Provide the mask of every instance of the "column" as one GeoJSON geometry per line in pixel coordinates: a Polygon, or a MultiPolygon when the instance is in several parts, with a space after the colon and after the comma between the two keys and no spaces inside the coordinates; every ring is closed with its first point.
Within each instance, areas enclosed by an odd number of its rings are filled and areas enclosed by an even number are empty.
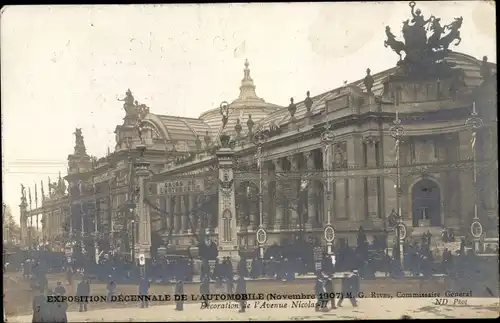
{"type": "MultiPolygon", "coordinates": [[[[306,224],[306,229],[311,230],[316,223],[317,203],[317,187],[315,181],[309,181],[308,192],[307,208],[308,218],[306,224]]],[[[307,170],[315,170],[315,161],[313,151],[305,152],[306,164],[307,170]]]]}
{"type": "MultiPolygon", "coordinates": [[[[297,209],[290,209],[290,228],[296,229],[296,226],[299,224],[298,217],[297,209]]],[[[302,154],[297,154],[291,157],[292,169],[293,169],[298,171],[300,167],[300,159],[302,158],[302,154]]],[[[300,188],[301,182],[300,184],[300,180],[297,180],[292,183],[293,187],[292,191],[294,192],[295,196],[289,198],[297,199],[299,195],[300,188]]],[[[298,202],[297,200],[294,207],[298,207],[299,200],[298,202]]]]}
{"type": "Polygon", "coordinates": [[[170,232],[171,225],[171,215],[172,209],[171,196],[167,195],[164,196],[165,208],[165,214],[163,215],[165,223],[165,228],[167,233],[170,232]]]}
{"type": "MultiPolygon", "coordinates": [[[[367,187],[366,191],[367,195],[362,197],[367,199],[368,213],[368,219],[374,220],[378,218],[378,208],[379,210],[378,201],[378,196],[377,177],[367,177],[365,183],[367,187]]],[[[374,168],[377,166],[375,148],[375,139],[371,138],[367,138],[363,141],[366,146],[366,154],[367,164],[368,168],[374,168]]]]}
{"type": "MultiPolygon", "coordinates": [[[[219,172],[218,175],[219,181],[217,214],[218,218],[218,225],[215,231],[218,238],[219,257],[230,257],[233,264],[233,271],[240,259],[238,249],[238,229],[236,225],[236,207],[233,166],[234,151],[224,142],[222,148],[216,151],[219,172]]],[[[220,139],[228,138],[223,135],[220,139]]]]}
{"type": "MultiPolygon", "coordinates": [[[[284,210],[284,190],[282,180],[276,177],[275,186],[275,206],[276,210],[275,213],[274,230],[277,231],[281,230],[283,224],[284,210]]],[[[273,161],[275,168],[275,174],[283,172],[283,165],[281,159],[277,159],[273,161]]]]}
{"type": "MultiPolygon", "coordinates": [[[[363,179],[359,177],[354,177],[347,181],[348,185],[346,193],[346,208],[349,212],[348,217],[355,221],[361,221],[364,219],[364,215],[362,211],[362,204],[358,202],[356,197],[364,195],[363,179]]],[[[363,140],[362,136],[356,134],[347,140],[346,147],[346,158],[349,166],[363,165],[363,150],[362,146],[363,140]]],[[[372,159],[376,158],[374,151],[372,159]]],[[[376,186],[376,179],[375,181],[375,188],[376,186]]]]}
{"type": "MultiPolygon", "coordinates": [[[[467,187],[470,189],[463,189],[459,190],[461,196],[460,200],[461,208],[460,206],[462,226],[467,227],[467,231],[469,231],[468,227],[471,222],[474,215],[474,203],[473,184],[474,186],[472,163],[469,168],[465,171],[459,172],[460,182],[460,187],[467,187]]],[[[468,158],[472,158],[471,135],[471,131],[463,131],[458,133],[459,156],[459,160],[464,161],[468,159],[468,158]]]]}
{"type": "Polygon", "coordinates": [[[181,196],[181,232],[186,234],[189,226],[188,222],[189,210],[186,206],[187,199],[185,196],[181,196]]]}
{"type": "Polygon", "coordinates": [[[188,228],[187,232],[189,233],[193,233],[192,230],[193,230],[197,231],[195,217],[196,217],[196,213],[197,213],[195,209],[196,208],[195,201],[196,201],[195,196],[191,193],[188,197],[188,212],[187,217],[188,215],[188,221],[189,221],[189,217],[191,217],[191,223],[193,227],[193,229],[190,228],[192,227],[189,227],[189,223],[188,224],[188,228]]]}
{"type": "Polygon", "coordinates": [[[181,233],[182,229],[182,200],[181,196],[175,196],[175,209],[174,216],[175,220],[174,227],[174,233],[181,233]]]}

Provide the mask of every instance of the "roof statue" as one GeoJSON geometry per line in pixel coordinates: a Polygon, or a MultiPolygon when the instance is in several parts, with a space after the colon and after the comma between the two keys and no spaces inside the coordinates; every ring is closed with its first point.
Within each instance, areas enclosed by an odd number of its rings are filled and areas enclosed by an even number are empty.
{"type": "Polygon", "coordinates": [[[132,114],[133,114],[134,110],[134,101],[137,103],[134,99],[134,97],[130,89],[129,89],[126,91],[125,98],[117,100],[124,102],[124,108],[126,112],[127,115],[132,114]]]}
{"type": "Polygon", "coordinates": [[[208,148],[210,146],[211,142],[211,138],[209,134],[209,131],[207,130],[204,137],[204,140],[206,148],[208,148]]]}
{"type": "Polygon", "coordinates": [[[249,136],[253,133],[254,121],[252,119],[252,115],[250,114],[249,113],[247,123],[245,124],[247,124],[249,136]]]}
{"type": "Polygon", "coordinates": [[[202,149],[202,143],[199,137],[199,135],[196,135],[195,144],[197,152],[198,151],[202,149]]]}
{"type": "Polygon", "coordinates": [[[306,94],[307,97],[306,98],[304,101],[305,107],[306,105],[307,114],[310,114],[312,109],[313,101],[310,97],[310,91],[307,91],[306,94]]]}
{"type": "Polygon", "coordinates": [[[240,136],[242,129],[241,123],[239,118],[237,118],[235,127],[235,131],[238,137],[240,136]]]}
{"type": "Polygon", "coordinates": [[[455,39],[458,41],[452,45],[457,46],[461,41],[459,30],[463,21],[462,17],[457,18],[449,24],[443,27],[441,24],[441,19],[431,16],[426,20],[420,9],[415,9],[416,3],[412,0],[409,4],[411,11],[412,18],[404,21],[402,30],[404,42],[397,40],[390,27],[386,26],[385,31],[387,38],[384,42],[384,47],[390,47],[400,58],[398,65],[405,67],[406,74],[421,74],[429,72],[433,72],[438,73],[436,64],[444,66],[443,60],[449,52],[449,47],[455,39]],[[433,32],[427,39],[427,30],[433,32]],[[401,52],[405,53],[404,60],[401,52]],[[449,32],[443,36],[445,31],[449,32]]]}
{"type": "Polygon", "coordinates": [[[363,82],[365,86],[367,92],[370,93],[371,93],[372,88],[374,83],[374,80],[372,76],[371,77],[371,72],[370,68],[367,68],[366,73],[367,74],[364,79],[363,82]]]}
{"type": "Polygon", "coordinates": [[[86,149],[84,141],[84,138],[82,134],[82,129],[80,128],[76,128],[74,135],[75,135],[75,141],[74,154],[77,155],[82,155],[80,156],[86,155],[86,149]]]}
{"type": "Polygon", "coordinates": [[[291,118],[294,118],[294,116],[296,112],[297,108],[295,104],[294,103],[294,99],[292,98],[290,98],[290,103],[288,107],[288,110],[290,114],[291,118]]]}
{"type": "Polygon", "coordinates": [[[480,72],[481,77],[483,80],[484,81],[491,77],[492,73],[492,70],[488,63],[488,60],[487,56],[483,56],[480,72]]]}
{"type": "Polygon", "coordinates": [[[26,200],[26,189],[24,185],[22,183],[21,186],[21,198],[22,200],[26,200]]]}

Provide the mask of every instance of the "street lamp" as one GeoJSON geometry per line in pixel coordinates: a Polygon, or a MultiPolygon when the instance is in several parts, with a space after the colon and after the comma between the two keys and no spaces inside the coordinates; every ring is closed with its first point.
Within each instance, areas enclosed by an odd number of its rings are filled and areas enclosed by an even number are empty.
{"type": "Polygon", "coordinates": [[[260,260],[264,258],[263,246],[267,241],[267,232],[263,224],[263,184],[262,161],[262,147],[268,139],[265,133],[259,130],[252,138],[253,144],[257,146],[257,155],[259,171],[259,196],[258,194],[259,202],[259,228],[256,233],[256,237],[258,245],[259,250],[259,254],[260,260]]]}
{"type": "Polygon", "coordinates": [[[479,222],[477,200],[478,196],[477,181],[476,154],[476,137],[477,131],[483,124],[483,120],[478,115],[476,108],[475,102],[473,102],[473,110],[470,117],[466,120],[465,125],[467,129],[472,131],[471,146],[473,162],[473,177],[474,199],[474,214],[473,221],[470,228],[472,236],[474,237],[474,249],[475,253],[479,253],[479,240],[482,234],[483,230],[481,223],[479,222]]]}
{"type": "Polygon", "coordinates": [[[130,213],[132,217],[131,224],[131,241],[131,256],[132,262],[136,263],[135,262],[135,230],[136,232],[135,225],[135,213],[136,205],[134,201],[132,200],[128,200],[130,201],[127,201],[125,206],[130,213]]]}
{"type": "Polygon", "coordinates": [[[401,193],[400,164],[400,148],[401,140],[404,134],[404,128],[401,124],[398,111],[396,106],[396,114],[395,119],[393,122],[393,126],[390,127],[390,135],[395,139],[396,157],[396,165],[397,171],[396,178],[396,198],[397,210],[395,215],[399,221],[396,226],[397,238],[397,242],[399,253],[399,260],[403,266],[403,241],[406,235],[406,231],[404,225],[402,221],[402,217],[400,197],[401,193]]]}
{"type": "Polygon", "coordinates": [[[330,256],[332,253],[332,245],[335,236],[335,232],[331,223],[331,208],[332,198],[331,179],[330,172],[331,174],[331,169],[330,154],[329,150],[335,138],[335,135],[331,129],[331,125],[329,122],[325,125],[325,129],[321,136],[321,140],[324,145],[324,162],[326,165],[326,182],[327,186],[326,195],[325,212],[323,212],[327,214],[327,224],[324,229],[324,237],[326,241],[327,245],[327,252],[330,256]]]}

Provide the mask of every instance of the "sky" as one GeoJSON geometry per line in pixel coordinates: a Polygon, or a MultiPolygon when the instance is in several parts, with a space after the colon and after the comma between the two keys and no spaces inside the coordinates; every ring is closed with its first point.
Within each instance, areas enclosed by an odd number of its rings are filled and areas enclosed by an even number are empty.
{"type": "MultiPolygon", "coordinates": [[[[34,198],[34,184],[43,180],[46,194],[48,175],[54,181],[60,171],[64,177],[67,169],[67,156],[73,152],[75,127],[82,128],[88,155],[103,157],[109,146],[112,151],[115,144],[114,130],[125,115],[122,103],[117,101],[130,88],[138,101],[149,106],[152,113],[195,117],[225,101],[231,102],[238,97],[246,57],[249,61],[258,96],[272,103],[287,107],[290,96],[301,102],[309,89],[313,96],[341,86],[345,80],[350,82],[363,78],[368,67],[374,74],[394,66],[398,55],[382,45],[385,39],[384,29],[387,24],[401,41],[401,22],[411,17],[408,2],[330,3],[207,4],[72,6],[6,6],[1,11],[1,50],[2,192],[3,201],[11,206],[15,219],[19,222],[20,184],[30,187],[34,198]]],[[[433,14],[444,24],[450,23],[454,17],[463,16],[462,43],[455,50],[480,58],[486,55],[492,63],[496,61],[495,3],[482,1],[416,2],[426,19],[433,14]]]]}

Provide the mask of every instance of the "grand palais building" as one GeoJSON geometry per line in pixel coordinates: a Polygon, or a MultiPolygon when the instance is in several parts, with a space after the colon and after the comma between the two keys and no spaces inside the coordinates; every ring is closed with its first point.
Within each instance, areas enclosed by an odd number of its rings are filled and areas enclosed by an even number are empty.
{"type": "MultiPolygon", "coordinates": [[[[147,107],[136,101],[130,89],[123,100],[124,114],[123,123],[116,126],[116,147],[99,160],[87,154],[84,139],[85,129],[76,129],[74,150],[68,157],[68,174],[50,185],[41,207],[31,209],[25,193],[20,198],[22,238],[25,245],[33,243],[29,228],[38,216],[42,218],[43,242],[62,247],[68,239],[83,239],[90,250],[96,244],[100,250],[130,253],[131,241],[182,250],[194,245],[201,236],[238,248],[251,249],[257,246],[256,230],[265,228],[267,235],[266,245],[283,243],[298,236],[325,245],[324,228],[328,223],[335,229],[335,240],[355,244],[358,228],[362,225],[369,238],[392,231],[391,215],[400,216],[409,236],[453,227],[457,235],[468,236],[473,222],[482,223],[481,237],[498,233],[497,134],[497,101],[496,66],[483,57],[477,58],[445,48],[440,58],[416,62],[410,55],[417,47],[406,40],[406,58],[391,69],[374,74],[361,75],[359,80],[324,93],[299,93],[288,107],[267,102],[258,96],[248,61],[245,60],[239,95],[235,100],[202,113],[197,119],[159,114],[155,107],[147,107]]],[[[388,39],[387,44],[396,51],[397,46],[388,39]]]]}

